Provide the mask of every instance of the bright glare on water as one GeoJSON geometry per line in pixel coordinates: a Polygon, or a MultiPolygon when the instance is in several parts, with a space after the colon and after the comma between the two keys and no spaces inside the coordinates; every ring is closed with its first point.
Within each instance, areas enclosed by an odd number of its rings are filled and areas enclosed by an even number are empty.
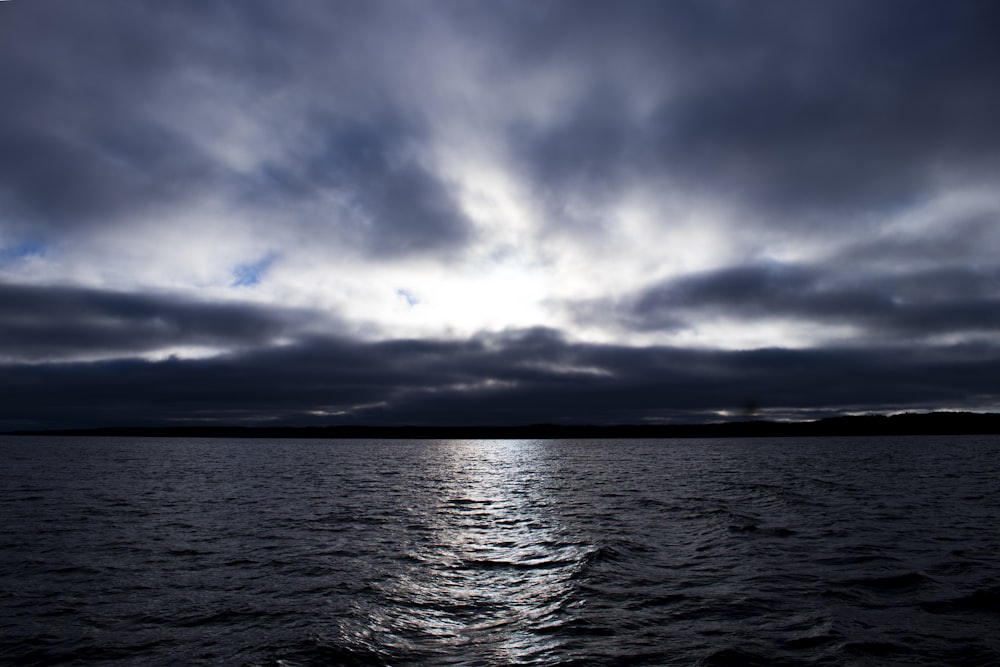
{"type": "Polygon", "coordinates": [[[32,438],[0,439],[0,664],[285,665],[839,665],[843,664],[1000,665],[1000,530],[1000,438],[961,437],[660,441],[344,441],[32,438]]]}

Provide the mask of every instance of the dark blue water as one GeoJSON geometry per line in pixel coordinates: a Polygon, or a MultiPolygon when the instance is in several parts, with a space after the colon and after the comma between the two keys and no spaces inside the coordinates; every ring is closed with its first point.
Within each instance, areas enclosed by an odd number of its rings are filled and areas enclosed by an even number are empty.
{"type": "Polygon", "coordinates": [[[999,665],[1000,652],[1000,439],[993,437],[652,441],[310,441],[5,438],[0,443],[0,661],[7,665],[87,664],[205,665],[999,665]]]}

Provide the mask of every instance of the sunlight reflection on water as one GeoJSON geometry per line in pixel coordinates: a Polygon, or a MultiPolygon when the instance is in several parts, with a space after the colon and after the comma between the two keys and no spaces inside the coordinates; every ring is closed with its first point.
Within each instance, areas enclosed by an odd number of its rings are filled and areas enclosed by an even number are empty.
{"type": "Polygon", "coordinates": [[[369,630],[378,635],[379,644],[396,655],[467,653],[469,649],[495,663],[525,664],[557,651],[561,645],[553,632],[572,616],[573,592],[572,581],[592,547],[568,539],[538,477],[545,441],[442,441],[439,447],[428,448],[428,455],[440,456],[440,476],[427,480],[424,491],[436,496],[412,528],[419,536],[405,555],[408,565],[402,572],[376,585],[383,606],[365,611],[369,630]]]}

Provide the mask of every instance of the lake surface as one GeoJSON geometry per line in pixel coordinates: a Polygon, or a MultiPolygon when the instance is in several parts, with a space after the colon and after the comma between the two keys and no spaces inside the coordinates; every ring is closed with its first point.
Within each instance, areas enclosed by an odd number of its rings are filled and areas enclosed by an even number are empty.
{"type": "Polygon", "coordinates": [[[351,441],[37,438],[0,438],[0,663],[7,665],[90,664],[191,665],[999,665],[1000,658],[1000,437],[592,441],[351,441]]]}

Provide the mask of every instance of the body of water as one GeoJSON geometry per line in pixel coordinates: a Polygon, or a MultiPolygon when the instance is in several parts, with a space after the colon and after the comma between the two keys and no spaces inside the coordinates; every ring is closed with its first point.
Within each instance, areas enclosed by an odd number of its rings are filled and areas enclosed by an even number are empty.
{"type": "Polygon", "coordinates": [[[0,661],[4,665],[90,664],[185,665],[999,665],[1000,652],[1000,437],[945,437],[591,441],[313,441],[13,437],[0,439],[0,661]]]}

